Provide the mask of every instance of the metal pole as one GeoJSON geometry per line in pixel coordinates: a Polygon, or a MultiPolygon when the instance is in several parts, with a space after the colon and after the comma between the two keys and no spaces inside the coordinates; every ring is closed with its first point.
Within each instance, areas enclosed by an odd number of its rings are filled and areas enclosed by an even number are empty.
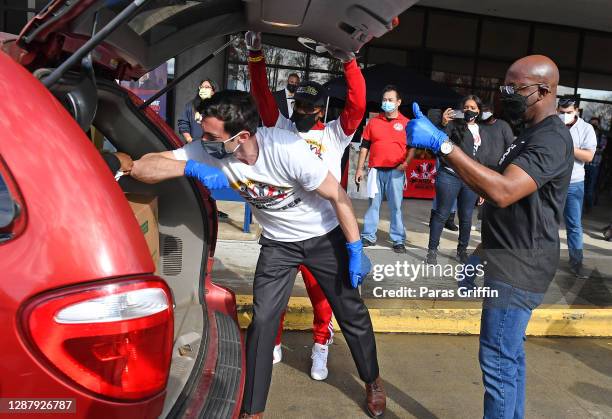
{"type": "Polygon", "coordinates": [[[174,79],[171,83],[145,101],[138,109],[143,109],[147,107],[157,99],[164,94],[173,88],[179,83],[198,69],[204,65],[213,58],[227,48],[234,40],[230,40],[196,64],[179,77],[174,79]]]}
{"type": "Polygon", "coordinates": [[[328,95],[326,103],[326,107],[324,119],[324,123],[327,123],[327,119],[329,104],[330,99],[329,95],[328,95]]]}
{"type": "Polygon", "coordinates": [[[43,84],[48,88],[55,84],[62,76],[66,72],[73,66],[78,63],[97,46],[112,32],[125,22],[132,18],[138,8],[150,0],[134,0],[93,37],[91,38],[58,67],[42,80],[43,84]]]}

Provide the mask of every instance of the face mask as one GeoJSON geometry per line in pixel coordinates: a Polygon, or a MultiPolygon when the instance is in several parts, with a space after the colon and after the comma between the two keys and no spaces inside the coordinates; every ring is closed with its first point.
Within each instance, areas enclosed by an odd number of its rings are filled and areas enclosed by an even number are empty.
{"type": "Polygon", "coordinates": [[[288,84],[286,88],[288,89],[286,90],[293,94],[294,93],[295,93],[297,89],[297,85],[293,84],[288,84]]]}
{"type": "Polygon", "coordinates": [[[528,97],[539,91],[537,90],[527,96],[524,96],[517,93],[501,95],[501,101],[503,105],[503,111],[504,119],[512,125],[519,126],[524,122],[524,115],[528,107],[532,105],[527,105],[528,97]]]}
{"type": "Polygon", "coordinates": [[[575,116],[574,112],[570,112],[572,113],[560,113],[559,116],[564,123],[564,124],[568,125],[574,122],[575,116]]]}
{"type": "Polygon", "coordinates": [[[484,113],[483,111],[482,118],[483,120],[487,120],[492,117],[493,114],[491,112],[485,111],[484,113]]]}
{"type": "Polygon", "coordinates": [[[229,142],[242,133],[244,131],[240,131],[239,133],[233,136],[227,140],[221,142],[215,141],[210,141],[202,140],[201,145],[206,153],[215,158],[220,159],[230,156],[237,151],[241,144],[240,144],[231,152],[227,151],[225,147],[225,143],[229,142]]]}
{"type": "Polygon", "coordinates": [[[393,103],[389,101],[383,101],[381,107],[381,108],[384,112],[389,113],[393,112],[396,108],[396,105],[393,103]]]}
{"type": "Polygon", "coordinates": [[[199,89],[199,94],[200,98],[204,100],[207,99],[211,98],[213,94],[213,92],[211,88],[203,87],[199,89]]]}
{"type": "Polygon", "coordinates": [[[318,113],[310,114],[302,114],[296,111],[294,111],[291,117],[291,119],[295,124],[296,127],[299,132],[306,132],[310,131],[315,124],[318,113]]]}
{"type": "Polygon", "coordinates": [[[467,110],[468,111],[464,111],[464,121],[467,123],[474,121],[479,114],[478,112],[467,110]]]}

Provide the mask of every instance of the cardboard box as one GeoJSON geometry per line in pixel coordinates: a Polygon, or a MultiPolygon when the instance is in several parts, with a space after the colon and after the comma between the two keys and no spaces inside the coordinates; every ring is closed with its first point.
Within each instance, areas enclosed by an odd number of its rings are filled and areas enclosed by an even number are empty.
{"type": "Polygon", "coordinates": [[[155,271],[158,272],[159,262],[159,240],[158,217],[158,202],[156,196],[152,196],[129,193],[126,197],[137,220],[146,242],[151,256],[155,265],[155,271]]]}

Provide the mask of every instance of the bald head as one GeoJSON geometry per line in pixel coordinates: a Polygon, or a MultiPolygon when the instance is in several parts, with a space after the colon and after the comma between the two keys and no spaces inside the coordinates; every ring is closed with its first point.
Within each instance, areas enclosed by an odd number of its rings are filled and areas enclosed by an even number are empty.
{"type": "Polygon", "coordinates": [[[521,80],[530,84],[533,83],[542,83],[556,90],[559,82],[559,72],[556,64],[548,57],[541,55],[531,55],[522,58],[513,63],[507,72],[506,76],[507,80],[510,77],[516,80],[521,80]]]}
{"type": "Polygon", "coordinates": [[[556,113],[556,94],[559,81],[559,71],[557,65],[548,57],[541,55],[530,55],[522,58],[513,63],[508,70],[505,79],[505,84],[513,86],[518,94],[524,97],[527,108],[523,116],[523,120],[528,126],[539,122],[545,118],[556,113]]]}

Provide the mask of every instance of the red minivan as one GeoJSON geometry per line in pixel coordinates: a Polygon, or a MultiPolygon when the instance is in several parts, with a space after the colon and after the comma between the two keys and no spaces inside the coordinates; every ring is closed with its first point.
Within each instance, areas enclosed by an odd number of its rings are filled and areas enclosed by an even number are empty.
{"type": "Polygon", "coordinates": [[[341,0],[337,1],[235,0],[53,0],[16,37],[4,36],[0,53],[0,331],[3,338],[0,362],[0,413],[72,413],[81,418],[125,418],[180,417],[229,418],[238,416],[241,400],[244,360],[233,292],[212,283],[211,272],[217,232],[216,206],[208,191],[186,177],[148,186],[125,176],[117,182],[85,132],[91,125],[115,147],[136,159],[145,154],[181,147],[181,140],[159,116],[115,81],[136,79],[177,54],[210,39],[250,29],[293,36],[304,35],[355,51],[375,36],[381,36],[393,27],[394,18],[416,1],[412,0],[341,0]],[[151,194],[158,198],[160,258],[157,274],[144,238],[124,193],[151,194]],[[47,86],[43,84],[55,69],[103,33],[94,50],[47,86]]]}

